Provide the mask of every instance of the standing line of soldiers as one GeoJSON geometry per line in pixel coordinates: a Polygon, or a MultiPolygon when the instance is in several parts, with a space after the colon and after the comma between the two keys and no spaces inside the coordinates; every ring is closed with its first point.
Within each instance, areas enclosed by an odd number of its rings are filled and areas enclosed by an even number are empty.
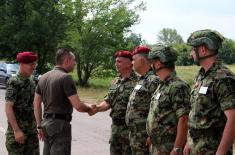
{"type": "Polygon", "coordinates": [[[32,98],[33,94],[25,96],[18,91],[24,89],[34,90],[34,86],[30,84],[26,84],[32,69],[37,57],[29,54],[18,55],[24,58],[17,58],[18,61],[23,64],[16,78],[12,78],[8,83],[6,94],[6,112],[9,124],[8,125],[6,144],[9,155],[16,155],[39,154],[38,142],[28,144],[32,141],[30,135],[35,135],[38,128],[38,136],[47,142],[47,148],[44,148],[44,155],[67,155],[71,154],[71,128],[70,124],[72,111],[72,106],[81,112],[87,112],[91,115],[111,109],[110,116],[112,119],[110,143],[110,155],[117,155],[217,155],[232,155],[232,146],[235,136],[235,75],[227,68],[218,61],[218,51],[222,44],[224,37],[217,31],[207,29],[193,32],[187,40],[187,45],[192,46],[191,55],[195,63],[201,67],[195,79],[195,82],[190,91],[190,86],[184,81],[178,77],[175,68],[175,63],[177,59],[177,51],[173,48],[169,46],[158,45],[156,48],[151,50],[145,46],[138,46],[132,52],[126,51],[119,51],[115,53],[115,64],[117,71],[120,75],[115,79],[112,82],[107,95],[99,105],[84,104],[78,97],[73,83],[69,74],[67,73],[72,71],[75,64],[75,58],[71,51],[67,50],[65,52],[59,51],[60,57],[57,62],[57,66],[54,70],[47,73],[42,76],[37,87],[34,102],[34,111],[36,118],[37,126],[34,120],[21,120],[22,110],[29,105],[26,111],[31,115],[33,112],[32,98]],[[41,119],[41,110],[40,106],[42,101],[47,110],[41,119]],[[28,73],[24,70],[30,69],[26,66],[33,66],[28,73]],[[29,126],[33,132],[28,132],[29,126]],[[60,94],[55,94],[55,92],[60,92],[60,94]],[[32,61],[24,61],[29,59],[32,61]]]}

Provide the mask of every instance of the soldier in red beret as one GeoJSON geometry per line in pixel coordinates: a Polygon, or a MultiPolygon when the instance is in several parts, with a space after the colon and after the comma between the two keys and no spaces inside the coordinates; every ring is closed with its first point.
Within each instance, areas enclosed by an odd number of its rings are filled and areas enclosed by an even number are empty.
{"type": "Polygon", "coordinates": [[[130,155],[131,151],[130,144],[128,136],[128,129],[125,122],[125,117],[127,105],[129,98],[129,96],[133,89],[137,80],[137,76],[135,74],[132,69],[132,54],[128,51],[117,51],[114,56],[115,56],[115,63],[116,69],[120,75],[120,76],[115,79],[112,83],[110,87],[107,95],[104,99],[104,101],[100,103],[97,107],[97,112],[108,111],[106,110],[111,109],[111,111],[110,115],[112,119],[111,133],[110,144],[110,155],[130,155]]]}
{"type": "Polygon", "coordinates": [[[31,76],[36,66],[37,54],[33,52],[22,52],[17,54],[17,60],[20,64],[19,71],[15,77],[10,78],[7,84],[5,98],[6,102],[5,107],[6,114],[8,121],[8,126],[6,134],[6,147],[9,154],[22,154],[39,155],[39,140],[38,142],[36,123],[34,116],[33,109],[33,102],[35,86],[34,82],[31,76]]]}
{"type": "Polygon", "coordinates": [[[159,81],[158,77],[155,74],[151,68],[151,63],[149,59],[148,58],[148,53],[150,52],[150,48],[146,46],[137,46],[132,53],[133,57],[132,65],[133,63],[133,68],[140,76],[136,85],[130,96],[129,101],[127,107],[126,118],[126,123],[129,129],[129,134],[131,150],[132,150],[132,155],[149,155],[149,150],[147,145],[146,147],[146,142],[148,137],[146,129],[146,122],[150,106],[151,98],[151,97],[158,85],[159,81]]]}

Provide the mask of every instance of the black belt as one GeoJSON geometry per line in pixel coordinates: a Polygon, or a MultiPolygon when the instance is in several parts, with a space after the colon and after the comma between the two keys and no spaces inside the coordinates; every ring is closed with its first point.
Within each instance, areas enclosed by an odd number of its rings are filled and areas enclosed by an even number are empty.
{"type": "Polygon", "coordinates": [[[48,119],[60,119],[68,121],[71,121],[72,119],[72,118],[71,114],[66,114],[52,113],[44,113],[43,118],[48,119]]]}

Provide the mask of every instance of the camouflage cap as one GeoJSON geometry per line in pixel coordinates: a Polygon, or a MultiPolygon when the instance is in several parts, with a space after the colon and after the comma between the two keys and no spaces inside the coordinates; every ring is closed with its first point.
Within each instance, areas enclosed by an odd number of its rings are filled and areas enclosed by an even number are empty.
{"type": "Polygon", "coordinates": [[[193,32],[190,36],[187,41],[187,44],[191,46],[198,46],[204,44],[206,45],[208,49],[212,50],[219,49],[222,44],[222,43],[224,39],[224,37],[218,32],[213,30],[207,29],[203,30],[201,30],[193,32]]]}
{"type": "Polygon", "coordinates": [[[171,46],[157,45],[157,47],[153,48],[154,49],[150,52],[149,53],[148,58],[154,60],[158,59],[163,63],[171,63],[176,61],[177,60],[177,56],[176,52],[171,46]]]}

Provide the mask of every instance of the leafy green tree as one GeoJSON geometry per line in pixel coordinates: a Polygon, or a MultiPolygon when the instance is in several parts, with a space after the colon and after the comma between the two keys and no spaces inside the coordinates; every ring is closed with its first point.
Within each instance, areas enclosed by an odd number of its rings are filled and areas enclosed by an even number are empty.
{"type": "Polygon", "coordinates": [[[127,45],[123,47],[128,47],[126,48],[130,51],[134,50],[132,49],[139,45],[143,43],[142,40],[141,35],[139,34],[131,33],[128,37],[124,38],[124,43],[128,44],[127,45]]]}
{"type": "Polygon", "coordinates": [[[185,44],[174,44],[173,46],[176,50],[178,53],[178,59],[177,57],[176,65],[186,66],[194,64],[192,57],[190,55],[191,47],[185,44]]]}
{"type": "Polygon", "coordinates": [[[157,36],[157,40],[159,44],[160,43],[166,45],[179,44],[183,43],[183,41],[182,37],[178,34],[176,29],[167,28],[163,28],[159,33],[157,36]]]}
{"type": "MultiPolygon", "coordinates": [[[[87,85],[88,80],[95,68],[102,66],[104,67],[110,66],[111,62],[113,62],[113,53],[117,50],[127,49],[131,47],[134,42],[127,44],[128,39],[124,37],[126,33],[129,32],[129,28],[134,24],[138,22],[138,16],[136,13],[136,11],[144,9],[143,3],[136,6],[131,10],[129,6],[133,4],[134,0],[73,0],[75,1],[67,0],[62,0],[61,3],[61,10],[70,20],[66,33],[67,37],[64,41],[60,46],[69,46],[75,51],[77,60],[77,73],[79,81],[78,81],[81,86],[87,85]]],[[[135,36],[134,38],[139,38],[135,36]]]]}
{"type": "Polygon", "coordinates": [[[231,39],[225,39],[225,40],[222,45],[222,47],[219,51],[219,57],[223,62],[227,64],[231,64],[235,63],[235,41],[231,39]]]}
{"type": "Polygon", "coordinates": [[[53,0],[36,0],[32,1],[26,0],[4,0],[0,2],[0,7],[1,17],[0,22],[1,26],[0,31],[0,46],[1,56],[10,59],[15,59],[16,54],[21,51],[34,51],[38,53],[40,57],[38,62],[38,66],[40,71],[45,71],[46,64],[50,62],[52,63],[54,59],[55,49],[57,45],[65,35],[65,29],[66,21],[65,17],[58,9],[58,2],[53,0]]]}

